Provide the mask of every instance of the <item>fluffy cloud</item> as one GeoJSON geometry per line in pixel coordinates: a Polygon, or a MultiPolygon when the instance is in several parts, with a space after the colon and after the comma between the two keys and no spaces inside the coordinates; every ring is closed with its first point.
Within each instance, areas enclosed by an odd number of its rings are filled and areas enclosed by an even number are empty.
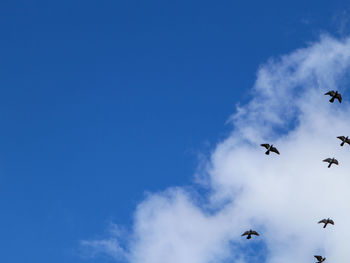
{"type": "Polygon", "coordinates": [[[349,83],[350,49],[350,39],[336,39],[323,35],[319,41],[285,56],[270,60],[259,68],[255,85],[252,90],[252,100],[246,105],[237,107],[237,111],[230,119],[234,127],[230,136],[218,144],[212,154],[200,181],[205,183],[209,190],[204,202],[186,189],[174,188],[147,197],[136,209],[132,232],[123,249],[117,237],[105,240],[83,241],[83,245],[131,263],[172,263],[251,262],[311,262],[314,254],[324,254],[330,262],[342,261],[347,258],[348,244],[346,239],[350,232],[350,225],[347,221],[350,216],[350,146],[340,147],[337,135],[350,135],[350,107],[346,98],[345,88],[349,83]],[[342,104],[328,102],[329,97],[323,95],[327,90],[340,90],[345,99],[342,104]],[[264,149],[258,145],[263,142],[272,143],[280,150],[281,155],[264,155],[264,149]],[[256,229],[262,236],[248,242],[240,237],[241,233],[250,228],[256,229]],[[327,165],[321,160],[335,156],[341,164],[327,170],[327,165]],[[323,229],[316,221],[329,217],[335,220],[335,225],[323,229]]]}

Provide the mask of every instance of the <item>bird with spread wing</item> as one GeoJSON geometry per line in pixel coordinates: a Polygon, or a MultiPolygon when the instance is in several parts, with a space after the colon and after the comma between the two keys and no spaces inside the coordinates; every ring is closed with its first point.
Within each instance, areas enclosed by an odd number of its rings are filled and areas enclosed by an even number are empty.
{"type": "Polygon", "coordinates": [[[332,164],[334,164],[338,165],[339,164],[337,159],[333,158],[326,158],[328,159],[324,159],[323,162],[328,162],[329,163],[328,168],[330,168],[332,164]]]}
{"type": "Polygon", "coordinates": [[[259,236],[259,234],[255,231],[250,229],[250,230],[245,232],[240,236],[247,236],[247,239],[251,239],[251,236],[254,235],[259,236]]]}
{"type": "Polygon", "coordinates": [[[332,219],[328,218],[329,219],[322,219],[322,220],[318,222],[318,224],[323,223],[324,223],[323,229],[324,227],[325,229],[327,225],[330,224],[334,225],[334,221],[332,219]]]}
{"type": "Polygon", "coordinates": [[[269,155],[270,152],[275,152],[276,154],[280,154],[278,150],[276,150],[278,149],[272,146],[274,145],[266,144],[261,144],[261,146],[266,148],[268,150],[264,153],[267,155],[269,155]]]}
{"type": "Polygon", "coordinates": [[[345,142],[346,143],[350,145],[350,140],[347,135],[346,137],[344,136],[338,136],[337,138],[341,140],[343,142],[339,145],[342,146],[344,146],[345,142]]]}
{"type": "Polygon", "coordinates": [[[339,103],[343,102],[342,101],[342,97],[340,93],[337,92],[339,91],[335,91],[331,90],[332,91],[329,91],[323,95],[330,95],[331,97],[331,99],[329,100],[332,104],[336,98],[337,100],[338,98],[339,103]]]}
{"type": "Polygon", "coordinates": [[[326,259],[326,258],[319,255],[315,255],[314,257],[319,261],[315,263],[321,263],[325,261],[326,259]]]}

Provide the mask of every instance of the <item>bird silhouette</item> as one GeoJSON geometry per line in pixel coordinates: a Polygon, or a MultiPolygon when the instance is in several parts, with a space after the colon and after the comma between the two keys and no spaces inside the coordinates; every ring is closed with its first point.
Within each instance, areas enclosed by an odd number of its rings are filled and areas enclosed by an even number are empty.
{"type": "Polygon", "coordinates": [[[341,140],[343,142],[339,145],[342,146],[344,146],[345,142],[346,143],[350,145],[350,139],[349,139],[347,135],[347,137],[343,136],[338,136],[337,138],[341,140]]]}
{"type": "Polygon", "coordinates": [[[337,162],[339,161],[334,158],[328,158],[322,161],[324,162],[328,162],[329,163],[328,168],[330,168],[333,163],[337,165],[340,164],[337,162]]]}
{"type": "Polygon", "coordinates": [[[250,230],[245,232],[240,236],[246,236],[247,234],[247,239],[251,239],[251,236],[254,235],[259,236],[259,234],[255,231],[250,229],[250,230]]]}
{"type": "Polygon", "coordinates": [[[316,263],[321,263],[325,261],[326,260],[325,256],[323,259],[323,257],[319,255],[315,255],[314,257],[318,260],[316,263]]]}
{"type": "Polygon", "coordinates": [[[278,153],[276,154],[280,154],[278,150],[276,150],[278,149],[272,146],[274,145],[265,144],[261,144],[261,146],[266,148],[268,150],[264,153],[267,155],[269,155],[270,151],[273,152],[278,153]]]}
{"type": "Polygon", "coordinates": [[[332,104],[333,103],[335,99],[339,99],[338,100],[340,104],[342,100],[342,97],[340,93],[337,92],[339,91],[335,91],[331,90],[333,91],[329,91],[323,95],[330,95],[331,97],[331,99],[329,100],[332,104]]]}
{"type": "Polygon", "coordinates": [[[318,222],[318,224],[323,223],[324,223],[323,229],[324,227],[325,229],[327,225],[330,224],[334,225],[334,221],[332,219],[328,218],[329,219],[322,219],[322,220],[318,222]]]}

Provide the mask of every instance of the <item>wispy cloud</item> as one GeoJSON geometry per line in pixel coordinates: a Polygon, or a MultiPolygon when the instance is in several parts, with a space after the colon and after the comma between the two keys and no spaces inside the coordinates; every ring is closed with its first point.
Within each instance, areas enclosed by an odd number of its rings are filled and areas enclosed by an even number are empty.
{"type": "Polygon", "coordinates": [[[82,251],[83,255],[90,258],[99,255],[104,254],[116,260],[123,260],[127,259],[127,254],[125,250],[122,246],[120,242],[121,242],[123,233],[117,225],[112,223],[110,225],[108,231],[110,237],[98,240],[81,240],[80,244],[83,250],[82,251]]]}
{"type": "Polygon", "coordinates": [[[117,236],[103,240],[83,241],[82,245],[93,248],[96,253],[107,253],[113,257],[134,263],[190,263],[230,262],[292,262],[311,262],[315,253],[323,253],[330,262],[343,261],[348,255],[347,237],[350,233],[350,211],[348,207],[350,200],[350,147],[341,147],[335,136],[350,135],[350,107],[346,99],[346,85],[349,81],[350,51],[350,39],[335,39],[329,36],[322,36],[319,41],[281,57],[268,61],[259,68],[255,85],[252,90],[252,100],[246,105],[239,107],[230,119],[234,127],[230,136],[218,144],[209,159],[202,180],[209,186],[208,203],[204,204],[183,188],[171,188],[161,193],[151,194],[136,208],[132,232],[123,249],[117,236]],[[331,104],[323,94],[332,88],[344,93],[345,102],[331,104]],[[266,156],[259,144],[265,142],[275,144],[281,152],[280,156],[274,155],[266,156]],[[261,233],[261,237],[248,241],[240,237],[240,233],[252,227],[261,233]],[[340,162],[339,166],[328,169],[321,159],[335,156],[340,162]],[[336,225],[323,229],[316,221],[332,216],[336,225]]]}

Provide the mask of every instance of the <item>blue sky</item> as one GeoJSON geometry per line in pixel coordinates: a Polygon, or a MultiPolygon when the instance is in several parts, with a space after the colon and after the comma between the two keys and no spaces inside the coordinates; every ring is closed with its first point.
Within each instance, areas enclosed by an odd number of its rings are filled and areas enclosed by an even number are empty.
{"type": "Polygon", "coordinates": [[[266,1],[174,1],[2,1],[0,5],[1,33],[0,123],[0,232],[1,262],[71,263],[84,262],[109,262],[107,257],[87,259],[80,255],[79,241],[103,236],[111,221],[131,229],[135,207],[143,200],[145,193],[161,191],[170,186],[191,186],[201,154],[208,154],[219,141],[228,135],[231,127],[225,123],[234,110],[237,103],[243,104],[249,101],[259,66],[271,57],[287,53],[319,38],[320,33],[327,32],[337,37],[346,36],[350,9],[348,1],[266,1]]]}

